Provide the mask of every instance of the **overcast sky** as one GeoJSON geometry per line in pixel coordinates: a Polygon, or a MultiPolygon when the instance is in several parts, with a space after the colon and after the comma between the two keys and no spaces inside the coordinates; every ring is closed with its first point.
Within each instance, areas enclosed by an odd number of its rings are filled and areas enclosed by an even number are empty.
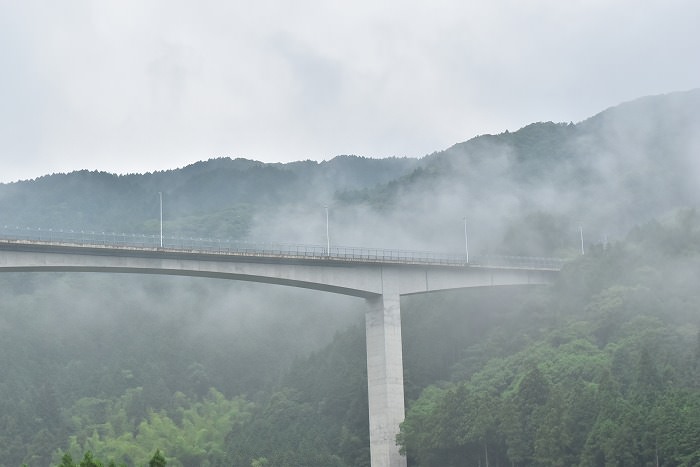
{"type": "Polygon", "coordinates": [[[341,154],[420,157],[481,134],[516,130],[534,121],[580,121],[608,107],[639,97],[700,87],[700,2],[689,0],[436,0],[425,1],[243,0],[65,0],[0,0],[0,183],[81,169],[128,173],[174,168],[218,156],[242,157],[264,161],[325,160],[341,154]]]}

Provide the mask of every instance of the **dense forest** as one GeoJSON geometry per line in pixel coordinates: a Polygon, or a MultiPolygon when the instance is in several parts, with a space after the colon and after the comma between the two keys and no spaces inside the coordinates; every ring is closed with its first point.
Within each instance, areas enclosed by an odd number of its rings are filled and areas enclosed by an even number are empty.
{"type": "MultiPolygon", "coordinates": [[[[698,176],[700,90],[641,99],[615,107],[580,123],[534,123],[515,132],[480,136],[420,159],[372,159],[345,155],[320,163],[265,164],[249,160],[220,158],[165,172],[122,175],[83,171],[0,185],[0,228],[8,234],[18,228],[67,229],[156,234],[158,227],[158,192],[163,192],[165,235],[321,244],[325,239],[325,205],[330,207],[331,241],[342,245],[457,251],[464,249],[464,217],[468,222],[470,246],[477,253],[558,256],[568,261],[553,286],[470,289],[402,298],[405,380],[407,414],[397,441],[412,466],[657,466],[700,466],[700,226],[698,176]]],[[[0,279],[0,466],[49,466],[93,464],[193,466],[369,466],[363,300],[289,288],[197,278],[142,277],[114,274],[5,273],[0,279]]]]}

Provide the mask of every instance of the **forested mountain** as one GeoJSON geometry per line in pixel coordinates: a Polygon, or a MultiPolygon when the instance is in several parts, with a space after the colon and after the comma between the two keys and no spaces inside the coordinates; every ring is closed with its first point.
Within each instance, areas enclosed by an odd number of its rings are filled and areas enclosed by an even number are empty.
{"type": "MultiPolygon", "coordinates": [[[[534,123],[514,132],[479,136],[419,159],[340,156],[328,161],[269,164],[240,159],[219,158],[164,172],[122,175],[83,171],[0,185],[0,227],[86,230],[157,234],[160,191],[163,195],[166,235],[320,244],[325,241],[325,206],[329,206],[332,243],[357,246],[463,251],[465,216],[474,253],[553,255],[570,260],[555,286],[544,288],[477,289],[402,298],[407,416],[399,440],[413,466],[488,465],[625,465],[700,465],[700,291],[700,218],[698,214],[700,166],[700,90],[645,98],[614,107],[580,123],[534,123]],[[586,255],[580,255],[582,233],[586,255]]],[[[279,287],[190,278],[28,273],[0,275],[0,466],[57,466],[65,452],[79,460],[87,450],[99,458],[129,465],[145,465],[158,448],[174,466],[369,466],[363,311],[363,300],[279,287]]]]}
{"type": "Polygon", "coordinates": [[[635,225],[663,215],[677,206],[694,205],[700,196],[697,185],[700,115],[700,90],[686,92],[646,98],[614,107],[578,124],[534,123],[515,132],[480,136],[418,160],[403,158],[378,160],[345,155],[321,163],[309,161],[284,164],[266,164],[249,160],[220,158],[169,171],[146,174],[117,175],[83,171],[0,185],[0,211],[3,225],[26,227],[155,234],[158,230],[158,192],[164,193],[165,235],[232,238],[255,241],[322,243],[325,237],[323,205],[331,206],[333,238],[336,244],[440,250],[460,250],[462,218],[467,217],[474,246],[484,251],[523,253],[553,253],[573,245],[581,225],[591,243],[623,236],[635,225]],[[516,242],[513,228],[522,232],[516,242]],[[542,230],[547,231],[547,239],[541,243],[542,230]]]}
{"type": "Polygon", "coordinates": [[[156,233],[159,213],[159,192],[163,192],[166,221],[172,235],[199,235],[229,237],[245,239],[251,227],[252,210],[263,211],[278,205],[312,203],[322,206],[333,198],[331,189],[357,189],[388,181],[412,168],[417,161],[399,158],[378,160],[347,156],[339,156],[327,162],[318,163],[309,161],[286,164],[266,164],[250,160],[222,158],[196,163],[181,169],[145,174],[114,175],[102,172],[81,171],[65,174],[54,174],[32,180],[0,185],[0,207],[5,225],[41,228],[147,233],[156,233]]]}

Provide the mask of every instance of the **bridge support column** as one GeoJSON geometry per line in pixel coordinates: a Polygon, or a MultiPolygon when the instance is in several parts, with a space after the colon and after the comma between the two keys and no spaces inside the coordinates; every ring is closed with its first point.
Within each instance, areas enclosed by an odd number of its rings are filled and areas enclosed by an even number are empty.
{"type": "Polygon", "coordinates": [[[396,441],[400,423],[404,420],[404,397],[401,328],[400,307],[400,298],[397,290],[387,291],[385,281],[385,293],[380,297],[368,299],[369,309],[366,314],[366,337],[370,441],[371,467],[406,467],[406,458],[400,454],[396,441]]]}

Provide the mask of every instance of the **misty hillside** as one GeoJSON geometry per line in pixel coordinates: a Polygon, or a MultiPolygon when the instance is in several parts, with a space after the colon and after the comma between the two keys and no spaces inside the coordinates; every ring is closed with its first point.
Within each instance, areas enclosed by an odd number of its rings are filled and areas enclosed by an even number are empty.
{"type": "Polygon", "coordinates": [[[700,90],[686,92],[644,98],[617,106],[579,123],[533,123],[515,132],[479,136],[418,160],[405,158],[373,159],[345,155],[320,163],[310,161],[270,164],[241,159],[219,158],[168,171],[145,174],[116,175],[87,171],[49,175],[32,180],[0,185],[0,209],[4,225],[37,228],[70,229],[155,234],[158,229],[158,192],[163,192],[166,235],[229,238],[253,241],[324,243],[323,206],[331,206],[334,243],[344,245],[458,251],[461,247],[460,225],[467,216],[474,247],[480,251],[526,254],[564,254],[575,243],[576,233],[582,226],[590,243],[623,235],[633,226],[664,214],[678,206],[696,205],[700,196],[696,181],[700,173],[697,156],[700,149],[700,90]],[[521,229],[533,242],[513,243],[513,228],[521,229]],[[544,228],[549,229],[546,248],[540,240],[544,228]],[[545,225],[536,225],[546,212],[545,225]],[[372,232],[362,228],[372,224],[372,232]]]}
{"type": "MultiPolygon", "coordinates": [[[[331,241],[335,244],[463,252],[466,216],[470,248],[479,253],[561,256],[568,262],[553,287],[481,288],[401,298],[407,416],[398,440],[412,467],[472,465],[581,466],[700,465],[700,291],[700,217],[699,212],[700,90],[639,99],[613,107],[580,123],[533,123],[517,131],[476,137],[420,159],[340,156],[324,162],[303,161],[274,165],[243,159],[218,158],[159,173],[118,175],[85,170],[0,185],[0,227],[158,233],[159,192],[163,192],[165,235],[322,244],[325,240],[325,206],[329,207],[331,241]],[[586,255],[580,255],[582,232],[586,255]]],[[[59,466],[67,453],[77,462],[87,450],[109,463],[143,466],[159,448],[171,466],[367,467],[369,459],[363,299],[284,287],[199,278],[73,273],[8,273],[0,276],[0,467],[59,466]]]]}
{"type": "Polygon", "coordinates": [[[270,206],[301,202],[320,204],[331,201],[333,189],[357,189],[388,181],[412,168],[416,161],[405,159],[372,160],[350,156],[339,156],[328,162],[317,163],[310,161],[285,164],[266,164],[250,160],[221,158],[195,163],[181,169],[145,174],[114,175],[102,172],[83,171],[49,175],[32,180],[0,185],[0,204],[5,224],[25,227],[127,232],[132,233],[153,233],[159,211],[158,193],[162,191],[165,201],[166,220],[177,227],[173,234],[189,234],[243,238],[251,226],[250,212],[252,208],[265,209],[270,206]],[[210,225],[211,231],[196,227],[203,220],[213,223],[232,222],[232,226],[210,225]]]}
{"type": "MultiPolygon", "coordinates": [[[[515,132],[480,136],[424,158],[414,172],[371,191],[345,194],[343,198],[355,201],[366,199],[399,212],[417,211],[438,230],[456,232],[455,221],[466,216],[473,228],[474,243],[485,249],[518,253],[550,253],[541,245],[504,245],[500,242],[508,238],[509,223],[522,222],[518,227],[527,231],[539,229],[530,217],[546,213],[561,251],[574,237],[573,233],[582,225],[590,241],[599,242],[622,235],[635,225],[662,215],[678,206],[697,205],[700,197],[697,181],[700,174],[700,115],[696,110],[700,104],[700,90],[645,98],[614,107],[580,123],[533,123],[515,132]]],[[[451,246],[458,244],[453,237],[451,246]]],[[[538,237],[543,232],[532,232],[538,237]]]]}

